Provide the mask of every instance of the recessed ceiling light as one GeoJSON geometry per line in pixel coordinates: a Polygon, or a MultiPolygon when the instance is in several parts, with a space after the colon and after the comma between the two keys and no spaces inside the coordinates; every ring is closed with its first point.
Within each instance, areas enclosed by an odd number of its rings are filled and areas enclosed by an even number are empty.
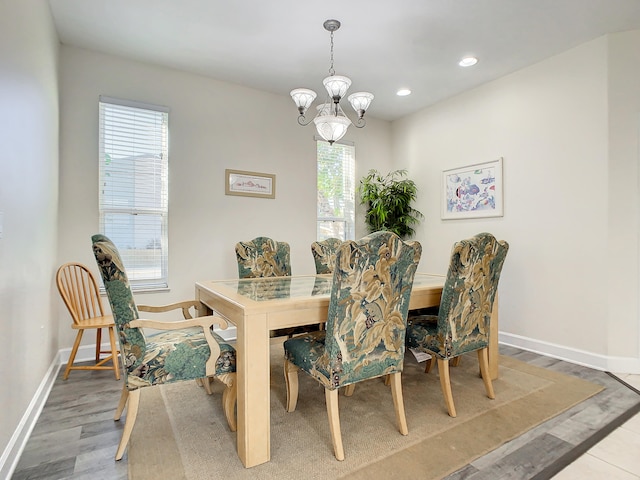
{"type": "Polygon", "coordinates": [[[469,56],[470,57],[465,57],[460,60],[459,63],[460,66],[465,67],[471,66],[475,65],[478,61],[477,57],[473,57],[469,56]]]}
{"type": "Polygon", "coordinates": [[[406,96],[411,94],[411,90],[409,89],[400,89],[397,91],[397,95],[400,96],[406,96]]]}

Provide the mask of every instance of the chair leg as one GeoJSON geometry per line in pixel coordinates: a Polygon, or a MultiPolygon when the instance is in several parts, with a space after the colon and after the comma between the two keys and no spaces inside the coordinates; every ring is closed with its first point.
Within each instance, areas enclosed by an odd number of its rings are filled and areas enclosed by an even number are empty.
{"type": "Polygon", "coordinates": [[[431,370],[434,362],[433,361],[433,354],[430,358],[426,360],[425,369],[425,373],[429,373],[431,370]]]}
{"type": "Polygon", "coordinates": [[[441,387],[448,412],[451,417],[456,417],[456,412],[453,400],[451,387],[450,383],[449,368],[449,359],[442,360],[444,359],[437,359],[438,368],[440,379],[441,387]]]}
{"type": "Polygon", "coordinates": [[[102,335],[102,328],[97,328],[96,331],[96,335],[95,356],[95,361],[97,364],[100,360],[101,347],[102,335]]]}
{"type": "Polygon", "coordinates": [[[127,403],[129,395],[129,391],[125,383],[122,390],[121,395],[114,417],[114,421],[119,421],[121,417],[123,411],[127,403]]]}
{"type": "Polygon", "coordinates": [[[495,399],[495,396],[492,384],[491,376],[489,372],[488,348],[483,348],[478,351],[478,359],[480,366],[481,375],[483,380],[488,398],[495,399]]]}
{"type": "Polygon", "coordinates": [[[235,408],[237,401],[237,377],[235,373],[227,374],[226,378],[220,378],[226,386],[222,396],[222,402],[223,408],[230,430],[233,432],[237,431],[237,424],[235,408]]]}
{"type": "Polygon", "coordinates": [[[69,373],[71,369],[81,341],[84,331],[83,329],[79,329],[68,361],[63,377],[65,381],[68,377],[69,373]]]}
{"type": "Polygon", "coordinates": [[[330,390],[325,387],[325,396],[330,429],[331,433],[335,456],[337,460],[342,461],[344,460],[344,451],[342,441],[339,415],[338,404],[338,389],[330,390]]]}
{"type": "Polygon", "coordinates": [[[140,399],[141,388],[129,392],[128,408],[122,437],[117,450],[115,460],[121,460],[128,443],[132,431],[136,420],[140,399]]]}
{"type": "Polygon", "coordinates": [[[452,359],[451,360],[450,365],[454,367],[458,367],[459,366],[461,362],[462,356],[458,355],[460,356],[455,357],[452,359]]]}
{"type": "Polygon", "coordinates": [[[115,333],[113,327],[109,327],[108,330],[111,348],[111,357],[115,374],[116,380],[120,380],[119,360],[118,351],[116,346],[115,333]]]}
{"type": "Polygon", "coordinates": [[[352,396],[355,390],[355,384],[350,384],[345,387],[344,388],[344,395],[348,397],[352,396]]]}
{"type": "Polygon", "coordinates": [[[398,428],[402,435],[408,435],[408,430],[405,413],[401,381],[401,373],[399,372],[387,376],[390,380],[392,395],[396,417],[398,428]]]}
{"type": "Polygon", "coordinates": [[[210,377],[205,377],[201,379],[198,379],[196,381],[199,385],[203,386],[205,390],[208,395],[212,395],[213,393],[211,386],[213,379],[210,377]]]}
{"type": "Polygon", "coordinates": [[[286,408],[287,412],[294,412],[296,407],[298,396],[298,373],[299,367],[285,359],[284,364],[284,370],[286,385],[287,395],[286,408]]]}

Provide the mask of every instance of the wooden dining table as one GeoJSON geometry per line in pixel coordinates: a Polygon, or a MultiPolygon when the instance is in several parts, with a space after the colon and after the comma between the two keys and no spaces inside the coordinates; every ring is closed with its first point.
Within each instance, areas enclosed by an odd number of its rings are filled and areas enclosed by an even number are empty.
{"type": "MultiPolygon", "coordinates": [[[[270,461],[270,331],[283,328],[322,323],[327,319],[332,275],[310,275],[305,276],[275,277],[195,282],[196,299],[200,301],[202,314],[217,313],[236,327],[237,335],[235,346],[237,354],[237,452],[245,467],[251,467],[270,461]]],[[[439,305],[445,279],[443,275],[416,273],[410,299],[410,310],[439,305]]],[[[489,348],[491,378],[497,378],[498,366],[497,303],[493,309],[490,334],[491,344],[489,348]]]]}

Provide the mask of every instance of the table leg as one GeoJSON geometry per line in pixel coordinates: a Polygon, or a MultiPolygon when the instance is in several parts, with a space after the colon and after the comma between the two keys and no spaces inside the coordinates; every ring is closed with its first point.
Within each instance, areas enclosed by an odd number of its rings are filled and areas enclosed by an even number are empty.
{"type": "Polygon", "coordinates": [[[237,356],[238,401],[237,406],[237,444],[238,454],[245,467],[251,467],[270,461],[270,350],[269,331],[267,327],[267,316],[264,314],[246,315],[236,323],[238,340],[236,344],[237,356]],[[248,324],[252,328],[245,328],[248,324]]]}
{"type": "MultiPolygon", "coordinates": [[[[204,303],[200,302],[196,307],[196,309],[198,317],[200,317],[212,315],[213,311],[206,305],[204,303]]],[[[198,300],[200,300],[199,297],[198,300]]]]}

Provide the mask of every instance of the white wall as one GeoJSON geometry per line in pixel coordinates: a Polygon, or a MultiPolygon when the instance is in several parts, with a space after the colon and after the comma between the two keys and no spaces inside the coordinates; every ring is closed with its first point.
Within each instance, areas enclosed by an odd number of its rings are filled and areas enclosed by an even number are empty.
{"type": "Polygon", "coordinates": [[[623,357],[631,353],[640,351],[640,313],[638,309],[639,289],[639,242],[638,225],[640,201],[639,194],[638,143],[640,122],[640,30],[610,35],[608,45],[609,87],[608,91],[609,113],[608,133],[609,137],[608,218],[609,245],[607,251],[608,263],[606,290],[609,309],[606,321],[608,332],[608,351],[610,355],[623,357]]]}
{"type": "Polygon", "coordinates": [[[59,350],[57,316],[57,300],[54,296],[53,276],[56,269],[58,188],[58,91],[57,69],[58,44],[47,2],[43,0],[3,1],[0,6],[0,210],[3,214],[2,236],[0,243],[0,323],[2,334],[2,347],[0,351],[0,406],[0,453],[0,477],[4,479],[3,461],[22,440],[12,437],[18,424],[28,413],[28,407],[59,350]]]}
{"type": "MultiPolygon", "coordinates": [[[[169,199],[170,293],[137,295],[138,302],[156,304],[193,297],[195,280],[238,277],[234,248],[236,242],[262,235],[291,243],[292,274],[308,274],[316,272],[309,245],[316,239],[316,148],[313,125],[301,128],[297,123],[297,111],[290,97],[275,95],[187,73],[126,60],[64,45],[61,54],[61,178],[59,263],[76,260],[86,263],[97,274],[90,244],[91,235],[98,232],[98,98],[100,94],[169,106],[169,199]],[[224,195],[224,172],[225,168],[271,173],[276,174],[276,196],[274,200],[224,195]]],[[[364,130],[351,128],[345,138],[356,143],[357,179],[370,168],[388,169],[391,164],[390,123],[370,118],[364,130]]],[[[60,328],[60,348],[71,346],[73,333],[63,321],[60,328]]],[[[60,316],[68,315],[60,304],[60,316]]]]}
{"type": "Polygon", "coordinates": [[[638,33],[626,36],[603,37],[392,123],[394,154],[398,166],[406,166],[419,184],[421,197],[417,207],[427,216],[418,236],[424,247],[422,268],[444,272],[452,242],[485,230],[511,243],[500,284],[500,332],[503,341],[601,368],[625,367],[639,369],[637,214],[638,195],[637,146],[639,100],[638,67],[625,65],[622,60],[638,59],[638,33]],[[503,218],[463,220],[440,220],[441,170],[492,160],[504,157],[504,214],[503,218]],[[622,96],[615,86],[624,83],[622,96]]]}

